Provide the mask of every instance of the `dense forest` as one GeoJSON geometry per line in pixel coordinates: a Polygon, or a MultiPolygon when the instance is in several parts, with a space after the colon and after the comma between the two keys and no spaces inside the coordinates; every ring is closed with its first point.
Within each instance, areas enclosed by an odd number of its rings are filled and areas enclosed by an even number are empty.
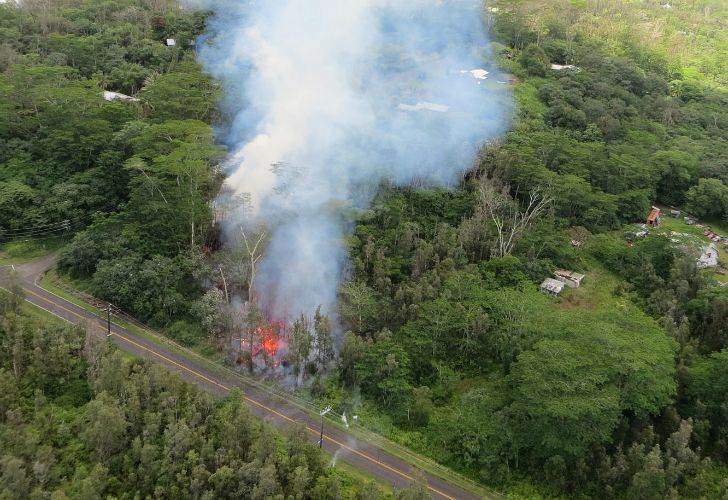
{"type": "MultiPolygon", "coordinates": [[[[517,102],[509,134],[483,146],[475,168],[454,189],[381,185],[372,209],[352,214],[348,279],[340,288],[337,319],[312,311],[292,327],[291,359],[300,381],[299,394],[360,417],[362,424],[473,478],[519,497],[642,498],[728,498],[728,292],[717,273],[698,269],[693,251],[656,232],[627,246],[624,231],[645,218],[653,204],[685,210],[719,228],[728,218],[728,9],[723,1],[491,0],[482,14],[494,41],[483,49],[484,67],[507,81],[517,102]],[[538,284],[560,267],[587,274],[585,286],[556,299],[539,292],[538,284]]],[[[259,315],[244,317],[227,294],[248,289],[254,255],[237,240],[219,249],[212,204],[223,182],[224,149],[215,142],[213,126],[227,126],[218,105],[222,90],[196,63],[194,41],[205,29],[206,14],[181,9],[172,1],[130,0],[27,1],[21,7],[0,4],[0,114],[0,232],[0,242],[74,235],[59,256],[58,268],[68,281],[127,310],[187,345],[213,345],[226,352],[234,336],[261,323],[259,315]],[[104,100],[103,90],[128,94],[132,99],[104,100]]],[[[3,296],[0,362],[0,482],[8,498],[173,496],[194,489],[196,497],[254,497],[334,498],[360,488],[361,499],[377,495],[335,475],[296,428],[283,440],[241,408],[239,393],[218,403],[157,368],[88,341],[80,330],[44,324],[23,316],[11,298],[3,296]],[[240,437],[231,447],[230,432],[240,437]]]]}
{"type": "Polygon", "coordinates": [[[445,463],[523,496],[578,495],[599,498],[719,498],[727,495],[724,364],[728,342],[728,293],[712,274],[697,270],[694,255],[658,234],[627,247],[621,229],[625,224],[644,221],[654,202],[677,207],[718,224],[724,219],[728,177],[728,92],[725,85],[726,11],[723,2],[674,2],[669,10],[660,2],[573,2],[490,2],[488,19],[494,38],[492,67],[511,73],[518,108],[510,134],[484,147],[478,168],[457,191],[382,187],[375,208],[358,220],[350,245],[353,251],[352,280],[341,289],[341,311],[351,328],[342,346],[338,377],[312,389],[349,406],[361,390],[375,424],[399,440],[445,463]],[[557,301],[538,292],[537,284],[559,267],[584,272],[592,284],[557,301]]]}
{"type": "MultiPolygon", "coordinates": [[[[37,241],[78,233],[60,258],[60,268],[71,276],[87,279],[94,292],[158,324],[167,325],[172,318],[192,317],[187,303],[203,290],[191,274],[213,224],[209,201],[217,193],[222,177],[217,165],[224,152],[214,142],[211,123],[217,115],[218,87],[196,65],[191,43],[204,27],[204,14],[179,10],[173,2],[128,2],[75,1],[23,2],[22,9],[10,4],[0,5],[0,203],[0,242],[37,241]],[[104,90],[127,94],[134,99],[104,100],[104,90]],[[166,38],[175,38],[176,46],[166,46],[166,38]]],[[[78,327],[64,326],[23,309],[20,289],[0,296],[0,498],[176,498],[381,498],[381,489],[329,467],[329,458],[312,444],[304,427],[293,427],[283,437],[248,411],[238,391],[219,402],[156,365],[127,357],[78,327]]],[[[422,485],[398,493],[408,499],[422,495],[422,485]]]]}
{"type": "MultiPolygon", "coordinates": [[[[48,323],[22,311],[22,296],[0,292],[0,499],[196,498],[305,499],[382,498],[377,486],[359,482],[329,466],[329,458],[310,442],[305,426],[292,427],[283,437],[268,424],[251,415],[238,390],[219,402],[159,366],[127,357],[103,341],[77,327],[48,323]]],[[[399,492],[400,498],[416,498],[419,486],[399,492]]]]}
{"type": "Polygon", "coordinates": [[[199,70],[191,43],[204,27],[204,14],[180,11],[173,2],[24,2],[23,8],[0,4],[0,99],[3,118],[0,137],[0,241],[57,236],[82,229],[60,259],[60,270],[89,279],[93,292],[158,324],[167,324],[173,316],[185,317],[187,300],[200,291],[191,276],[199,245],[207,240],[213,217],[208,201],[217,193],[222,177],[217,165],[224,152],[214,142],[211,122],[217,115],[218,86],[199,70]],[[133,94],[135,100],[104,100],[103,90],[133,94]],[[175,47],[164,44],[167,38],[176,40],[175,47]]]}

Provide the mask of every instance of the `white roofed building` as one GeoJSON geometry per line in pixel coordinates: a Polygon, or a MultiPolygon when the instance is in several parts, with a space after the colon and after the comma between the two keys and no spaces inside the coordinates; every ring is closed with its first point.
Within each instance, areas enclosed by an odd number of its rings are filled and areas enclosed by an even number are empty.
{"type": "Polygon", "coordinates": [[[543,282],[540,287],[541,291],[549,295],[556,296],[560,295],[566,285],[563,281],[561,281],[551,278],[546,278],[543,282]]]}
{"type": "Polygon", "coordinates": [[[709,268],[717,267],[719,260],[719,253],[717,248],[715,244],[711,243],[707,248],[705,248],[702,254],[699,258],[697,263],[697,267],[702,269],[709,268]]]}

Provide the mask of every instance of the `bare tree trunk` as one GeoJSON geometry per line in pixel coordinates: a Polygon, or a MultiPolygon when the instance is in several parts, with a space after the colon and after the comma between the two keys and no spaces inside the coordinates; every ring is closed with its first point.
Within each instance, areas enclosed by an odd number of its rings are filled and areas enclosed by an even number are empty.
{"type": "Polygon", "coordinates": [[[223,284],[226,301],[229,305],[230,302],[227,284],[227,282],[224,275],[222,267],[222,263],[219,266],[219,272],[220,272],[223,284]]]}
{"type": "Polygon", "coordinates": [[[491,179],[483,178],[480,182],[479,190],[481,207],[480,208],[493,223],[496,229],[496,254],[501,257],[511,254],[517,242],[528,228],[546,211],[554,200],[542,187],[532,190],[525,207],[521,208],[518,203],[509,196],[507,186],[503,186],[499,191],[494,185],[491,179]]]}
{"type": "Polygon", "coordinates": [[[241,232],[248,256],[249,260],[250,272],[248,283],[248,301],[252,303],[254,302],[254,287],[256,275],[256,268],[258,261],[263,257],[261,245],[267,237],[267,232],[264,230],[261,231],[252,247],[244,229],[241,227],[241,232]]]}

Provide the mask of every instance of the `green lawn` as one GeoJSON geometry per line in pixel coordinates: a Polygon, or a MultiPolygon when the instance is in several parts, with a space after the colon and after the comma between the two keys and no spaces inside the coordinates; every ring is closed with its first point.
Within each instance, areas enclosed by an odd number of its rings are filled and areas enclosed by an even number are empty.
{"type": "Polygon", "coordinates": [[[56,252],[62,248],[68,241],[68,237],[56,237],[34,240],[16,241],[0,243],[0,265],[21,264],[56,252]]]}

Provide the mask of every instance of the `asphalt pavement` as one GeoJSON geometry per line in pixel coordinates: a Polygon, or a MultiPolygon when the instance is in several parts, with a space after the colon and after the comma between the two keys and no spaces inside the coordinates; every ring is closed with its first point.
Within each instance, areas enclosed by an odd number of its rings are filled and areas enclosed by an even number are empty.
{"type": "MultiPolygon", "coordinates": [[[[135,356],[146,358],[166,366],[177,372],[185,379],[218,396],[223,396],[236,386],[241,389],[252,412],[279,427],[284,427],[299,423],[306,425],[312,442],[319,443],[321,421],[286,399],[240,377],[226,376],[199,361],[184,356],[160,342],[137,334],[112,322],[110,340],[123,350],[135,356]]],[[[408,462],[385,451],[374,443],[366,442],[340,428],[325,425],[323,448],[329,453],[370,475],[390,483],[397,489],[406,488],[413,480],[413,466],[408,462]]],[[[85,324],[89,330],[101,336],[107,337],[107,323],[105,318],[95,315],[71,302],[40,287],[38,283],[43,273],[55,263],[52,255],[26,264],[5,267],[4,271],[12,267],[16,272],[26,296],[27,301],[66,321],[76,324],[85,324]]],[[[432,497],[436,499],[477,499],[481,497],[432,474],[424,473],[432,497]]],[[[0,287],[8,284],[8,272],[0,272],[0,287]]]]}

